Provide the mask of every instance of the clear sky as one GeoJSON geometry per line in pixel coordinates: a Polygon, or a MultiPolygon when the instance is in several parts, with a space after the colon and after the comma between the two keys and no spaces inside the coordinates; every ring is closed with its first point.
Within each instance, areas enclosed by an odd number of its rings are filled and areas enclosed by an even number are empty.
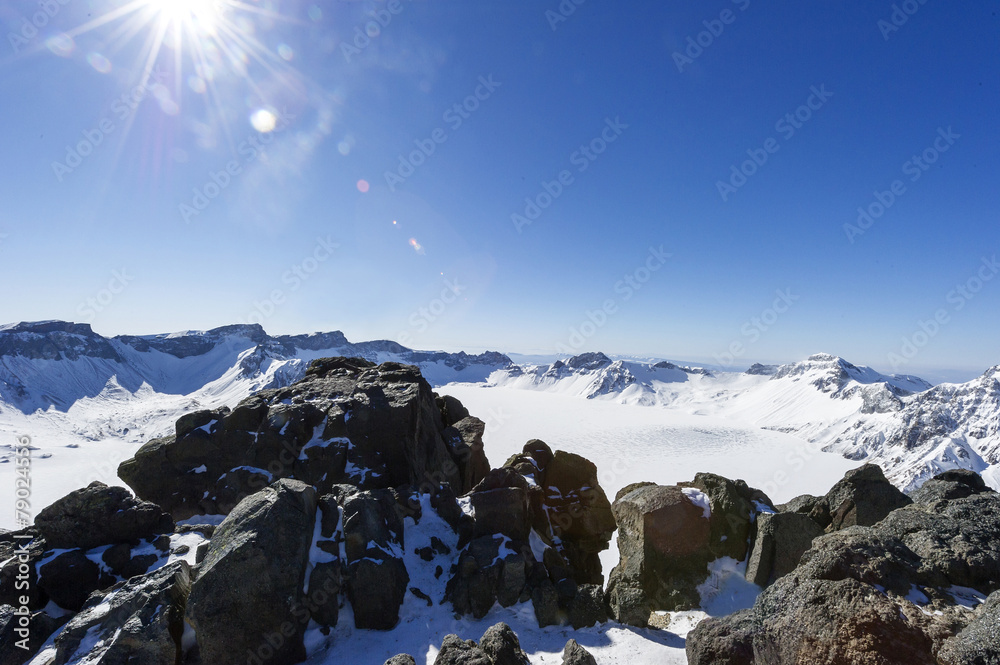
{"type": "Polygon", "coordinates": [[[596,1],[219,2],[182,0],[7,1],[0,3],[0,235],[0,320],[83,320],[105,335],[207,328],[241,321],[260,322],[273,334],[341,329],[352,339],[391,338],[413,347],[528,352],[592,350],[719,362],[789,361],[823,350],[889,372],[973,375],[1000,361],[1000,279],[993,258],[1000,251],[998,165],[998,20],[995,3],[924,0],[829,3],[731,1],[624,4],[596,1]]]}

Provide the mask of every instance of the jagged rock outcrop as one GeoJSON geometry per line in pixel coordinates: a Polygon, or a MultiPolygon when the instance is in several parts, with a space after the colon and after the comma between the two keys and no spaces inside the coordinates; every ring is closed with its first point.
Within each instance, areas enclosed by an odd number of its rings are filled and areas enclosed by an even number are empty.
{"type": "Polygon", "coordinates": [[[570,639],[564,648],[562,665],[597,665],[596,659],[585,649],[580,645],[574,639],[570,639]]]}
{"type": "Polygon", "coordinates": [[[460,421],[447,429],[433,392],[416,367],[394,363],[374,364],[361,359],[334,358],[313,361],[303,380],[285,388],[261,391],[240,403],[234,410],[198,411],[178,420],[175,435],[149,442],[119,467],[119,476],[141,497],[161,506],[179,520],[202,514],[226,514],[242,499],[281,478],[295,478],[314,486],[322,496],[336,484],[347,483],[363,489],[383,489],[405,485],[435,487],[444,481],[464,493],[476,483],[487,465],[476,421],[460,421]]]}
{"type": "Polygon", "coordinates": [[[52,645],[44,649],[32,662],[47,665],[65,665],[84,662],[94,665],[120,665],[126,663],[140,663],[152,665],[175,665],[181,661],[184,611],[191,585],[190,568],[186,562],[179,561],[162,568],[154,573],[118,584],[105,594],[92,596],[80,613],[73,617],[57,635],[52,645]]]}
{"type": "MultiPolygon", "coordinates": [[[[986,596],[1000,588],[1000,496],[990,491],[980,491],[965,497],[909,505],[896,509],[872,527],[852,526],[817,537],[797,567],[765,590],[752,608],[726,617],[705,619],[688,637],[687,650],[690,665],[763,663],[796,665],[856,663],[934,664],[954,651],[956,656],[971,643],[968,636],[978,634],[982,624],[968,624],[974,615],[959,604],[968,604],[971,595],[986,596]],[[960,637],[967,626],[970,633],[960,637]]],[[[978,616],[990,616],[991,608],[983,608],[978,616]]]]}
{"type": "Polygon", "coordinates": [[[754,521],[760,512],[775,512],[772,503],[761,491],[750,488],[742,481],[732,481],[713,474],[698,474],[693,482],[669,487],[641,484],[616,500],[613,506],[619,529],[618,538],[620,561],[611,574],[607,594],[612,616],[620,622],[645,628],[653,611],[692,609],[699,607],[701,599],[697,589],[709,576],[708,563],[723,557],[730,557],[739,562],[746,559],[754,521]]]}
{"type": "Polygon", "coordinates": [[[311,616],[305,604],[304,581],[316,518],[317,501],[314,489],[300,481],[284,479],[242,501],[218,527],[192,585],[186,617],[195,632],[202,661],[219,665],[245,664],[252,655],[262,658],[261,651],[269,653],[267,660],[277,665],[299,663],[306,657],[302,638],[311,616]]]}
{"type": "Polygon", "coordinates": [[[487,630],[478,643],[472,640],[463,640],[457,635],[446,635],[433,665],[529,665],[527,655],[522,651],[517,635],[506,623],[498,623],[487,630]]]}
{"type": "Polygon", "coordinates": [[[108,486],[96,480],[86,488],[74,491],[39,512],[34,521],[35,527],[41,534],[50,548],[73,548],[88,549],[101,545],[127,543],[174,531],[174,522],[158,505],[135,499],[124,487],[108,486]]]}
{"type": "Polygon", "coordinates": [[[798,564],[803,554],[811,548],[813,540],[823,534],[824,530],[806,514],[792,513],[762,513],[757,516],[754,543],[746,570],[746,579],[761,587],[766,587],[776,579],[791,572],[798,564]]]}
{"type": "Polygon", "coordinates": [[[491,471],[464,499],[469,509],[464,526],[459,524],[461,554],[446,591],[457,613],[483,617],[496,602],[506,606],[531,599],[539,625],[561,625],[588,626],[605,620],[599,552],[607,548],[615,526],[610,504],[598,482],[596,466],[580,456],[550,449],[543,441],[531,440],[501,468],[491,471]]]}

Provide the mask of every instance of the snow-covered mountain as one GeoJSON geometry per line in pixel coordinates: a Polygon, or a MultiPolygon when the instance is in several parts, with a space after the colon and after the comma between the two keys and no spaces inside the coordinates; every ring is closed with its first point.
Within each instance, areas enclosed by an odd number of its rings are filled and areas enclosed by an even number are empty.
{"type": "Polygon", "coordinates": [[[513,364],[505,355],[493,352],[478,354],[415,351],[388,340],[352,343],[339,331],[292,336],[269,336],[260,325],[232,325],[211,330],[144,336],[120,336],[108,339],[94,332],[89,325],[51,321],[13,324],[0,327],[0,400],[27,413],[53,408],[64,412],[82,399],[94,398],[111,389],[133,394],[146,390],[167,395],[220,394],[233,390],[247,395],[260,389],[284,386],[301,378],[308,363],[315,358],[340,355],[363,357],[374,362],[397,361],[420,366],[426,378],[433,383],[482,380],[493,371],[513,364]]]}
{"type": "Polygon", "coordinates": [[[628,404],[655,405],[719,419],[731,419],[795,435],[828,451],[837,452],[853,460],[865,460],[879,463],[893,482],[906,491],[914,489],[930,476],[953,467],[981,472],[991,485],[1000,487],[1000,393],[995,366],[978,379],[964,384],[943,384],[935,387],[916,376],[886,375],[829,354],[816,354],[800,362],[777,366],[753,365],[744,373],[718,372],[666,362],[652,364],[611,359],[601,353],[587,353],[547,365],[513,366],[495,372],[489,380],[497,386],[570,394],[593,399],[606,399],[628,404]]]}

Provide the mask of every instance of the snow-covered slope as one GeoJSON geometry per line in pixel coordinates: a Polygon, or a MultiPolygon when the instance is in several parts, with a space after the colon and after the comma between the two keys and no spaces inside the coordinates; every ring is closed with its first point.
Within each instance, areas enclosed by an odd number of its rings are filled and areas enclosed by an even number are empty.
{"type": "Polygon", "coordinates": [[[600,353],[589,353],[545,365],[504,368],[489,377],[493,385],[612,400],[627,404],[654,405],[721,420],[733,419],[797,436],[827,450],[837,452],[853,460],[879,462],[893,482],[905,490],[912,490],[932,475],[951,468],[966,468],[981,472],[992,485],[1000,488],[1000,408],[995,367],[978,379],[962,385],[945,384],[935,387],[916,376],[886,375],[829,354],[816,354],[800,362],[777,366],[754,365],[744,373],[716,372],[664,362],[654,364],[614,360],[600,353]]]}

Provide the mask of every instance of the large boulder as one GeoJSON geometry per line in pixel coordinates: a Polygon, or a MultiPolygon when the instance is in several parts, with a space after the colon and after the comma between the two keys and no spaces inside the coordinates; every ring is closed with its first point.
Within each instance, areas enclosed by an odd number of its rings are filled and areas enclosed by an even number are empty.
{"type": "Polygon", "coordinates": [[[45,647],[33,662],[46,665],[65,665],[85,662],[91,665],[121,665],[127,663],[142,663],[146,665],[175,665],[181,661],[185,606],[191,586],[190,568],[185,561],[176,561],[153,573],[118,584],[105,595],[95,594],[81,611],[67,623],[49,646],[45,647]]]}
{"type": "Polygon", "coordinates": [[[491,627],[484,633],[479,642],[479,648],[486,653],[494,665],[530,665],[527,655],[521,648],[517,635],[507,624],[501,622],[491,627]]]}
{"type": "Polygon", "coordinates": [[[202,660],[217,665],[235,665],[255,656],[277,665],[297,663],[306,657],[302,640],[310,615],[304,604],[303,586],[316,520],[317,500],[313,488],[299,481],[285,479],[240,502],[216,530],[192,587],[186,618],[194,629],[202,660]]]}
{"type": "Polygon", "coordinates": [[[852,526],[870,526],[876,524],[894,510],[910,505],[913,501],[889,482],[880,467],[874,464],[867,464],[848,472],[826,495],[823,500],[815,505],[810,514],[819,524],[829,532],[852,526]]]}
{"type": "Polygon", "coordinates": [[[740,562],[746,558],[753,525],[759,514],[775,512],[767,496],[739,481],[733,481],[711,474],[698,474],[693,482],[669,487],[641,484],[617,499],[613,507],[619,530],[618,537],[620,561],[611,574],[607,594],[612,616],[620,622],[645,628],[651,612],[658,610],[684,610],[697,608],[702,600],[697,588],[709,577],[708,563],[728,556],[740,562]]]}
{"type": "Polygon", "coordinates": [[[396,626],[399,619],[399,609],[405,597],[409,578],[403,559],[404,548],[403,519],[397,508],[396,498],[390,490],[373,490],[356,493],[345,501],[343,519],[347,575],[347,592],[352,604],[356,628],[388,630],[396,626]]]}
{"type": "Polygon", "coordinates": [[[794,513],[763,513],[758,516],[756,526],[756,535],[746,571],[746,579],[763,588],[778,578],[792,571],[798,564],[801,557],[811,546],[814,539],[822,535],[824,531],[817,523],[806,515],[794,513]]]}
{"type": "Polygon", "coordinates": [[[929,503],[966,497],[975,494],[991,492],[979,474],[965,469],[957,469],[942,473],[925,482],[922,486],[909,495],[912,501],[916,503],[929,503]]]}
{"type": "Polygon", "coordinates": [[[119,476],[141,497],[161,506],[179,520],[202,514],[227,514],[239,501],[280,478],[294,478],[315,486],[320,495],[329,494],[336,484],[350,484],[363,489],[382,489],[407,485],[428,490],[447,482],[461,493],[469,491],[488,466],[482,447],[482,422],[465,416],[446,425],[444,407],[450,420],[460,409],[453,399],[438,401],[417,367],[388,362],[378,366],[359,358],[329,358],[313,361],[302,380],[284,388],[262,391],[242,401],[235,409],[195,412],[178,420],[174,435],[150,441],[119,466],[119,476]]]}
{"type": "Polygon", "coordinates": [[[86,550],[102,545],[134,542],[160,534],[174,532],[174,521],[156,504],[138,500],[124,487],[112,486],[96,481],[85,488],[74,491],[40,511],[35,518],[35,527],[43,536],[49,548],[57,549],[78,548],[86,550]]]}
{"type": "Polygon", "coordinates": [[[537,452],[539,442],[529,442],[544,474],[544,512],[548,519],[549,536],[559,552],[573,570],[574,578],[578,583],[604,584],[599,557],[600,552],[607,549],[617,525],[610,502],[599,484],[596,465],[582,456],[557,450],[548,463],[543,465],[545,454],[537,452]]]}
{"type": "Polygon", "coordinates": [[[570,639],[564,647],[562,665],[597,665],[597,661],[589,652],[573,639],[570,639]]]}
{"type": "MultiPolygon", "coordinates": [[[[948,642],[958,651],[963,639],[958,637],[974,615],[963,606],[971,595],[988,595],[1000,588],[1000,494],[982,493],[964,498],[911,505],[894,511],[873,527],[854,526],[818,537],[792,573],[780,578],[761,594],[752,608],[726,617],[705,619],[688,637],[687,651],[690,664],[724,663],[737,665],[765,662],[776,665],[845,664],[849,663],[934,664],[948,642]]],[[[972,636],[979,629],[970,626],[972,636]]]]}

